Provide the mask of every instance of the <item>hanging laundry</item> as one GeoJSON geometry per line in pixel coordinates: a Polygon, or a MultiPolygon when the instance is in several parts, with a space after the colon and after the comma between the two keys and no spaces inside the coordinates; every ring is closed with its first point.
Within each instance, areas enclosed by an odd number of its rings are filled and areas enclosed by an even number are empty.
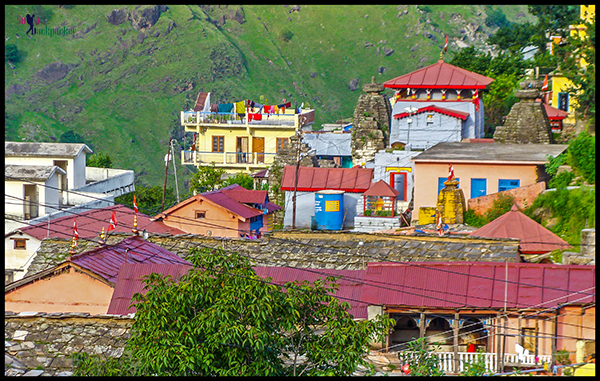
{"type": "Polygon", "coordinates": [[[272,105],[264,105],[264,112],[267,113],[273,113],[274,109],[272,105]]]}
{"type": "Polygon", "coordinates": [[[227,104],[219,104],[218,107],[218,112],[221,113],[231,113],[233,109],[234,105],[235,104],[229,103],[227,104]]]}
{"type": "Polygon", "coordinates": [[[239,119],[245,117],[245,101],[239,101],[235,103],[236,112],[238,115],[237,114],[237,119],[239,119]]]}
{"type": "Polygon", "coordinates": [[[211,104],[210,107],[210,112],[216,112],[214,113],[218,112],[218,104],[211,104]]]}
{"type": "Polygon", "coordinates": [[[277,105],[273,106],[274,108],[274,112],[275,114],[279,114],[279,107],[277,105]]]}

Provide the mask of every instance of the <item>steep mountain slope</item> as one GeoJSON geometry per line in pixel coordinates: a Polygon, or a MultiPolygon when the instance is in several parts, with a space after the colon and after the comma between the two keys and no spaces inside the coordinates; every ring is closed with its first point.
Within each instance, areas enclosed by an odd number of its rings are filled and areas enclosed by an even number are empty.
{"type": "MultiPolygon", "coordinates": [[[[449,56],[461,46],[480,45],[493,30],[485,25],[486,13],[498,6],[451,6],[365,5],[355,6],[309,5],[295,6],[269,5],[217,6],[213,5],[125,6],[109,5],[45,6],[5,5],[5,44],[16,44],[21,58],[19,62],[5,62],[5,140],[28,141],[58,141],[61,135],[71,130],[79,134],[95,151],[109,153],[116,167],[134,169],[141,183],[151,185],[163,184],[164,158],[170,136],[177,139],[179,147],[188,148],[190,144],[179,123],[179,111],[192,107],[198,91],[211,91],[213,104],[262,97],[265,103],[280,103],[284,98],[296,105],[303,103],[317,110],[316,126],[351,116],[363,84],[374,76],[379,83],[436,61],[444,44],[445,33],[450,35],[449,56]],[[39,19],[36,36],[27,35],[28,25],[18,21],[33,12],[39,19]],[[73,34],[49,36],[40,30],[59,27],[72,30],[73,34]]],[[[532,20],[525,6],[500,6],[509,21],[532,20]]],[[[180,188],[193,169],[177,165],[180,188]]]]}

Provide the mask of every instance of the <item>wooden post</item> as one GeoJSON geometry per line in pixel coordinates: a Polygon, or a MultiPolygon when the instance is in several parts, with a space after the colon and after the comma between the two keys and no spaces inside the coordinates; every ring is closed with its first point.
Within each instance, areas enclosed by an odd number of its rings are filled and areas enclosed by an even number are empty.
{"type": "Polygon", "coordinates": [[[460,362],[458,356],[458,345],[459,323],[459,313],[455,312],[454,316],[453,327],[453,341],[454,363],[454,373],[458,373],[459,371],[459,366],[460,362]]]}
{"type": "Polygon", "coordinates": [[[419,327],[420,334],[420,338],[424,338],[425,336],[425,332],[426,328],[425,325],[426,321],[426,317],[425,313],[421,312],[420,314],[419,327]]]}
{"type": "Polygon", "coordinates": [[[495,334],[494,334],[496,341],[496,363],[497,367],[496,371],[497,373],[501,373],[502,372],[501,363],[501,338],[500,327],[499,322],[500,324],[500,319],[498,318],[494,320],[496,320],[496,324],[494,326],[494,330],[495,334]]]}

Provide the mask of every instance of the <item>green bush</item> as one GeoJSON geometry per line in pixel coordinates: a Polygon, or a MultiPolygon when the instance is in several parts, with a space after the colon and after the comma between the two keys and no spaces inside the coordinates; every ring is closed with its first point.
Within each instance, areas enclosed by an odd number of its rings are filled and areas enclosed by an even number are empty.
{"type": "Polygon", "coordinates": [[[385,210],[377,210],[375,214],[379,217],[391,217],[392,213],[391,211],[385,210]]]}
{"type": "Polygon", "coordinates": [[[5,45],[5,60],[15,64],[19,62],[21,57],[17,47],[16,44],[9,44],[5,45]]]}
{"type": "Polygon", "coordinates": [[[293,32],[288,29],[287,29],[280,31],[280,39],[285,42],[288,42],[293,38],[294,34],[293,32]]]}
{"type": "Polygon", "coordinates": [[[588,184],[595,184],[595,137],[586,132],[581,132],[575,139],[570,142],[568,149],[569,155],[568,154],[569,163],[574,169],[575,171],[580,173],[588,184]]]}
{"type": "Polygon", "coordinates": [[[572,172],[562,172],[549,181],[549,188],[564,188],[568,186],[575,177],[575,174],[572,172]]]}
{"type": "Polygon", "coordinates": [[[372,210],[368,209],[364,211],[364,216],[371,216],[372,214],[372,210]]]}
{"type": "Polygon", "coordinates": [[[470,226],[477,227],[481,227],[485,225],[486,223],[483,216],[478,215],[473,209],[467,209],[464,215],[464,220],[465,224],[470,226]]]}

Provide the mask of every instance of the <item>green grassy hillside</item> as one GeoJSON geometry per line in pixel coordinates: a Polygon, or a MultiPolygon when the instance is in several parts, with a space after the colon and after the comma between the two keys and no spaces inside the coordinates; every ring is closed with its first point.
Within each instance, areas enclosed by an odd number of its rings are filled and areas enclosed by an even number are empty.
{"type": "MultiPolygon", "coordinates": [[[[265,103],[281,103],[282,99],[316,108],[316,126],[352,116],[362,86],[374,76],[379,83],[435,62],[439,57],[446,32],[450,35],[451,43],[448,53],[450,59],[458,39],[466,45],[480,44],[494,30],[485,25],[486,13],[497,6],[432,5],[426,6],[363,5],[359,6],[304,5],[294,12],[292,6],[272,5],[216,6],[170,5],[161,12],[157,22],[143,31],[135,28],[130,20],[114,26],[106,20],[111,10],[126,8],[118,5],[70,6],[49,6],[14,5],[5,7],[5,44],[17,44],[20,62],[5,62],[5,140],[26,141],[58,141],[63,133],[72,130],[81,135],[95,151],[109,153],[116,168],[134,169],[141,184],[152,185],[162,184],[164,173],[164,157],[170,137],[176,138],[180,147],[188,148],[190,143],[179,123],[179,111],[192,107],[198,91],[210,91],[212,103],[265,98],[265,103]],[[67,36],[25,35],[29,25],[18,24],[18,18],[34,12],[41,18],[37,28],[73,27],[76,34],[67,36]],[[357,78],[359,86],[353,91],[349,84],[357,78]]],[[[525,6],[500,6],[508,20],[520,22],[533,19],[525,6]]],[[[192,168],[177,166],[181,189],[192,168]]],[[[154,7],[144,5],[137,12],[154,7]]]]}

